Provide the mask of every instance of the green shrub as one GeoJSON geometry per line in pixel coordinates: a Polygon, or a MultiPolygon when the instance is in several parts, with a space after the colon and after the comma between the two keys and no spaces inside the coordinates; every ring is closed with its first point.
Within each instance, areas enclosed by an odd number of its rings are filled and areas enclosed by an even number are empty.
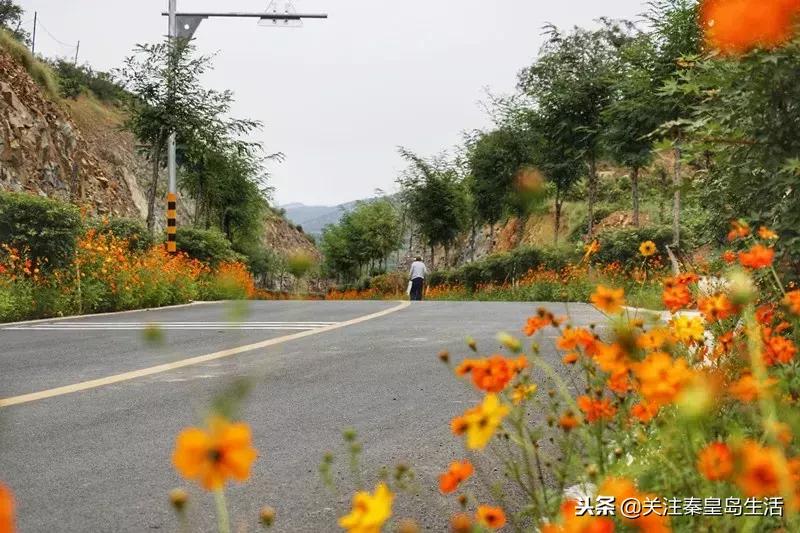
{"type": "Polygon", "coordinates": [[[74,255],[77,239],[82,232],[83,226],[79,210],[75,206],[55,200],[27,194],[2,192],[0,196],[0,243],[4,243],[25,252],[42,267],[60,267],[69,263],[74,255]]]}
{"type": "Polygon", "coordinates": [[[106,102],[115,102],[121,100],[125,95],[124,89],[114,82],[109,74],[101,72],[96,72],[87,65],[76,65],[69,61],[62,59],[58,59],[49,62],[59,79],[60,85],[60,92],[62,97],[75,99],[85,90],[89,91],[100,100],[106,102]]]}
{"type": "Polygon", "coordinates": [[[107,235],[112,235],[117,238],[128,241],[130,251],[142,252],[151,248],[155,243],[153,238],[143,221],[138,219],[118,217],[103,219],[95,221],[92,225],[100,234],[107,235]]]}
{"type": "Polygon", "coordinates": [[[217,230],[207,230],[189,227],[178,228],[176,238],[178,250],[184,252],[192,258],[202,261],[211,265],[216,265],[224,261],[233,261],[240,258],[233,249],[231,243],[227,239],[224,234],[217,230]]]}
{"type": "Polygon", "coordinates": [[[594,258],[601,263],[619,262],[624,266],[634,266],[643,262],[639,251],[640,244],[645,241],[652,241],[657,245],[659,253],[665,253],[665,247],[672,242],[672,228],[665,226],[655,226],[642,228],[607,230],[598,234],[597,239],[601,248],[594,258]]]}

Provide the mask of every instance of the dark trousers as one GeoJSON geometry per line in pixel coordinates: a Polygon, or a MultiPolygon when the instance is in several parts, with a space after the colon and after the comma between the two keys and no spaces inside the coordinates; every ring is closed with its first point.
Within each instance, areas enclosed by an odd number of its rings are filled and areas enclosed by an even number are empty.
{"type": "Polygon", "coordinates": [[[424,278],[416,278],[412,280],[412,285],[410,295],[410,299],[413,301],[421,301],[423,297],[424,278]]]}

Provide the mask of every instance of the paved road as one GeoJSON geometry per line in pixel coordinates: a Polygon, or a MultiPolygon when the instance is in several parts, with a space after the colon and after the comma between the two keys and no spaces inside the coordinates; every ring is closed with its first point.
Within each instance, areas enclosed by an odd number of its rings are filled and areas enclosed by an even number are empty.
{"type": "MultiPolygon", "coordinates": [[[[495,348],[494,334],[501,330],[517,331],[537,304],[423,302],[380,317],[341,327],[341,323],[397,307],[395,302],[251,302],[246,315],[224,303],[21,325],[12,330],[0,325],[0,400],[12,398],[26,402],[0,408],[0,477],[16,491],[21,532],[108,532],[177,531],[177,524],[165,496],[171,488],[185,485],[169,464],[175,435],[185,426],[198,424],[213,397],[240,378],[251,378],[254,384],[242,415],[253,427],[255,444],[261,453],[249,484],[228,491],[234,523],[254,532],[258,508],[267,503],[278,510],[277,532],[336,531],[336,518],[349,507],[348,469],[342,456],[335,476],[343,482],[341,492],[333,495],[321,485],[317,468],[324,451],[338,447],[342,427],[356,427],[365,445],[364,470],[367,475],[385,464],[408,463],[414,467],[421,489],[417,496],[397,498],[396,515],[407,516],[412,508],[425,507],[422,524],[433,531],[443,530],[443,518],[453,511],[452,502],[435,493],[437,475],[450,460],[462,457],[461,444],[449,435],[448,420],[474,402],[476,396],[450,376],[435,356],[443,348],[465,355],[464,338],[472,334],[485,351],[495,348]],[[159,366],[166,371],[107,383],[85,390],[32,400],[29,394],[159,366]],[[188,366],[176,362],[245,345],[266,344],[289,334],[299,338],[188,366]],[[146,342],[148,324],[159,323],[163,343],[146,342]]],[[[213,531],[212,498],[193,489],[191,515],[195,531],[213,531]]],[[[601,317],[589,306],[570,305],[574,323],[589,323],[601,317]]],[[[563,314],[563,305],[547,306],[563,314]]]]}

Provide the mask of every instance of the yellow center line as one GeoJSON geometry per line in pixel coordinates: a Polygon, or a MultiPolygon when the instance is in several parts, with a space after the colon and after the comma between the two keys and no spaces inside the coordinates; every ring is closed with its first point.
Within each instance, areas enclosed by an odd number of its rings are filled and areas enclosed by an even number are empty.
{"type": "Polygon", "coordinates": [[[394,313],[408,307],[410,302],[404,301],[391,308],[378,312],[319,328],[270,339],[256,343],[172,362],[151,367],[55,388],[8,398],[0,399],[0,408],[12,406],[101,387],[165,372],[224,358],[288,342],[358,324],[394,313]]]}

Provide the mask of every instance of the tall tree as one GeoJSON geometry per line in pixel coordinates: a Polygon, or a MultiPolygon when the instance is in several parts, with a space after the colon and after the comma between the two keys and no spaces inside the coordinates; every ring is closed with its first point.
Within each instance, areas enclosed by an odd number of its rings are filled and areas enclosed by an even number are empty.
{"type": "Polygon", "coordinates": [[[454,168],[440,157],[428,160],[400,147],[400,154],[411,164],[408,173],[398,180],[404,192],[404,197],[409,206],[409,212],[414,219],[431,250],[431,268],[435,267],[435,246],[443,246],[445,254],[445,263],[449,263],[449,250],[456,239],[462,232],[466,224],[467,212],[467,198],[463,184],[454,168]]]}
{"type": "Polygon", "coordinates": [[[587,228],[589,235],[593,233],[594,206],[597,194],[597,163],[601,155],[601,135],[603,128],[602,113],[611,100],[612,92],[611,84],[617,70],[617,50],[628,38],[630,24],[606,21],[600,30],[593,31],[577,28],[566,34],[551,25],[548,29],[548,38],[534,64],[522,71],[519,76],[518,86],[526,94],[534,99],[538,108],[549,116],[556,118],[556,132],[569,131],[577,133],[575,148],[579,150],[587,166],[589,223],[587,228]]]}
{"type": "Polygon", "coordinates": [[[656,62],[656,51],[650,36],[646,34],[640,34],[620,48],[619,76],[612,82],[612,100],[602,113],[605,126],[601,137],[607,153],[615,162],[630,169],[633,216],[633,222],[636,227],[640,225],[639,175],[641,170],[651,162],[653,154],[653,140],[652,135],[659,126],[659,120],[652,110],[658,103],[660,88],[652,75],[656,62]]]}
{"type": "Polygon", "coordinates": [[[656,0],[651,3],[647,18],[652,28],[652,36],[656,51],[656,60],[653,66],[652,76],[655,83],[665,89],[660,92],[661,98],[655,100],[652,112],[662,126],[662,130],[672,143],[674,161],[673,176],[673,245],[677,247],[680,243],[682,167],[684,132],[688,116],[699,95],[686,93],[676,89],[678,75],[692,63],[691,59],[701,52],[702,40],[698,14],[699,4],[697,0],[656,0]]]}
{"type": "Polygon", "coordinates": [[[492,235],[495,225],[512,205],[512,196],[514,192],[514,180],[521,168],[532,161],[532,153],[526,138],[519,131],[507,126],[503,126],[486,133],[481,132],[474,138],[469,141],[467,160],[471,178],[468,183],[478,217],[483,222],[489,224],[492,235]]]}
{"type": "Polygon", "coordinates": [[[166,143],[171,132],[176,132],[179,145],[198,143],[212,148],[221,144],[227,138],[236,138],[251,131],[260,125],[257,121],[233,119],[228,117],[233,97],[231,91],[217,91],[203,88],[201,78],[212,66],[211,57],[198,55],[190,42],[186,40],[168,41],[156,44],[137,46],[134,55],[128,57],[118,74],[123,86],[135,96],[127,101],[129,118],[125,124],[143,145],[147,146],[152,169],[148,201],[147,226],[152,233],[155,225],[155,203],[159,188],[159,175],[164,163],[166,143]]]}

